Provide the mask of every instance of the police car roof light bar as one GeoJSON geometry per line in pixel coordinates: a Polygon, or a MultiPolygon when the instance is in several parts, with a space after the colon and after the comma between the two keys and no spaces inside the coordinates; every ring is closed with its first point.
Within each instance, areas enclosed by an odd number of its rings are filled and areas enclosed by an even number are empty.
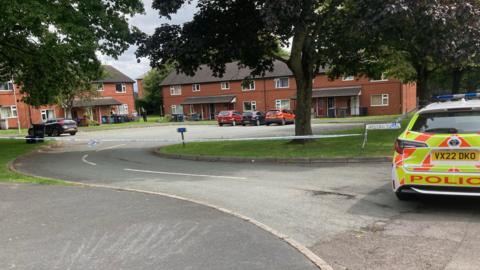
{"type": "Polygon", "coordinates": [[[446,101],[464,99],[471,99],[480,98],[480,92],[472,92],[470,93],[460,94],[442,95],[434,97],[435,100],[440,101],[446,101]]]}

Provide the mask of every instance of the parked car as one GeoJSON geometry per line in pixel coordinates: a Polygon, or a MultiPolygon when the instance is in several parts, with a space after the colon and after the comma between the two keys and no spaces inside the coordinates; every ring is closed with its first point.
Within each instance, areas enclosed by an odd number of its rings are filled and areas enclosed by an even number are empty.
{"type": "Polygon", "coordinates": [[[219,126],[223,126],[225,124],[229,124],[233,126],[235,126],[242,123],[243,117],[241,113],[236,111],[230,110],[232,111],[221,111],[218,115],[217,119],[218,123],[219,126]]]}
{"type": "MultiPolygon", "coordinates": [[[[77,133],[78,129],[77,124],[74,120],[68,119],[52,119],[44,123],[45,127],[45,134],[49,136],[59,136],[62,134],[69,134],[73,136],[77,133]]],[[[29,135],[33,135],[33,127],[31,127],[28,131],[29,135]]]]}
{"type": "Polygon", "coordinates": [[[257,126],[264,125],[265,123],[265,115],[263,112],[257,111],[252,111],[250,112],[244,112],[243,115],[242,125],[244,126],[247,125],[253,125],[257,126]]]}
{"type": "Polygon", "coordinates": [[[289,124],[293,124],[295,121],[295,115],[292,111],[284,109],[285,110],[271,110],[266,113],[266,117],[265,124],[268,126],[273,123],[281,125],[289,124]]]}
{"type": "Polygon", "coordinates": [[[394,192],[400,200],[409,199],[416,194],[468,196],[479,196],[480,190],[480,100],[461,100],[436,103],[432,104],[422,109],[415,114],[405,130],[398,138],[395,145],[395,151],[392,170],[393,181],[392,186],[394,192]]]}

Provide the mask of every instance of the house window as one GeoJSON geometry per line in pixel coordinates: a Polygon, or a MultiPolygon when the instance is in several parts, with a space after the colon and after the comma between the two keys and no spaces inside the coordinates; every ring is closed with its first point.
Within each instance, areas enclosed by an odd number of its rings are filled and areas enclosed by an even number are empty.
{"type": "Polygon", "coordinates": [[[229,82],[222,82],[221,85],[221,90],[228,90],[230,89],[230,85],[229,82]]]}
{"type": "Polygon", "coordinates": [[[183,106],[181,105],[172,105],[171,108],[171,114],[183,114],[183,106]]]}
{"type": "Polygon", "coordinates": [[[372,95],[371,98],[371,106],[388,106],[389,104],[389,94],[379,94],[377,95],[372,95]]]}
{"type": "Polygon", "coordinates": [[[128,104],[122,104],[117,107],[117,111],[119,115],[127,115],[129,114],[128,107],[129,109],[128,104]]]}
{"type": "Polygon", "coordinates": [[[246,111],[256,111],[256,101],[247,101],[243,102],[243,110],[246,111]]]}
{"type": "Polygon", "coordinates": [[[118,83],[117,85],[116,83],[116,93],[126,93],[126,85],[122,83],[118,83]]]}
{"type": "Polygon", "coordinates": [[[289,78],[287,77],[283,77],[285,78],[279,78],[275,79],[275,88],[288,88],[289,86],[289,78]]]}
{"type": "Polygon", "coordinates": [[[375,77],[369,80],[372,82],[377,82],[388,81],[388,79],[386,73],[382,73],[380,77],[375,77]]]}
{"type": "Polygon", "coordinates": [[[255,81],[251,80],[252,81],[244,81],[242,84],[242,90],[245,91],[251,91],[255,90],[255,81]]]}
{"type": "Polygon", "coordinates": [[[45,122],[49,120],[52,120],[56,118],[55,115],[55,111],[52,109],[47,109],[45,110],[41,110],[41,117],[43,122],[45,122]]]}
{"type": "Polygon", "coordinates": [[[199,92],[200,90],[200,84],[193,84],[192,87],[193,92],[199,92]]]}
{"type": "Polygon", "coordinates": [[[103,83],[97,83],[96,86],[97,91],[103,91],[104,90],[104,86],[103,83]]]}
{"type": "Polygon", "coordinates": [[[342,79],[342,81],[351,81],[355,80],[355,77],[353,76],[343,76],[342,79]]]}
{"type": "Polygon", "coordinates": [[[280,110],[285,109],[290,110],[290,100],[276,100],[276,109],[280,110]]]}
{"type": "Polygon", "coordinates": [[[5,83],[0,83],[0,91],[12,91],[14,89],[13,84],[12,82],[3,82],[5,83]]]}
{"type": "Polygon", "coordinates": [[[174,86],[170,86],[170,95],[175,96],[180,95],[182,94],[182,90],[181,85],[172,85],[174,86]]]}
{"type": "Polygon", "coordinates": [[[18,116],[17,107],[15,106],[10,106],[6,107],[1,107],[0,110],[0,119],[15,118],[18,116]]]}

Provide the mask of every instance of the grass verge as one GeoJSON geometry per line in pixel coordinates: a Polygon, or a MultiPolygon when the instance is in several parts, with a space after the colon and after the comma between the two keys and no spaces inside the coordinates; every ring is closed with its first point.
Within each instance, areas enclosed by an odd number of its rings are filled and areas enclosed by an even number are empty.
{"type": "Polygon", "coordinates": [[[0,182],[30,183],[41,184],[59,184],[66,185],[66,182],[59,180],[33,177],[14,172],[9,169],[9,163],[19,156],[23,155],[35,150],[43,144],[27,144],[22,140],[6,140],[0,140],[0,182]]]}
{"type": "Polygon", "coordinates": [[[313,118],[312,123],[316,124],[329,123],[369,123],[392,122],[397,120],[402,115],[382,115],[380,116],[368,116],[340,118],[320,118],[314,119],[313,118]]]}
{"type": "Polygon", "coordinates": [[[146,123],[141,118],[139,121],[122,123],[112,124],[105,124],[98,126],[80,127],[79,130],[82,131],[90,131],[111,130],[116,129],[133,128],[138,127],[157,126],[180,125],[215,125],[217,122],[213,120],[211,121],[197,121],[175,122],[169,122],[165,117],[155,116],[149,116],[146,123]]]}
{"type": "MultiPolygon", "coordinates": [[[[180,145],[173,145],[160,148],[160,153],[171,154],[179,154],[195,156],[228,157],[276,158],[348,158],[371,157],[392,157],[394,141],[402,131],[400,130],[379,130],[377,131],[369,131],[368,140],[365,149],[362,150],[363,136],[331,138],[313,140],[305,144],[294,143],[284,140],[258,141],[243,141],[187,143],[185,148],[180,145]]],[[[357,128],[348,130],[333,132],[336,134],[364,134],[363,128],[357,128]]]]}

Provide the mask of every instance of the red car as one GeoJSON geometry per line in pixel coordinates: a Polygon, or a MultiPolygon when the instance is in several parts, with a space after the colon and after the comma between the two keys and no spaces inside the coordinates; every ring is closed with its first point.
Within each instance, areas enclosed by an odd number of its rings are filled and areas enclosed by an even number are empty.
{"type": "Polygon", "coordinates": [[[268,127],[271,123],[275,123],[281,125],[289,124],[289,123],[293,124],[295,121],[295,115],[292,111],[283,109],[285,110],[271,110],[267,112],[265,122],[268,127]]]}
{"type": "Polygon", "coordinates": [[[243,117],[241,113],[236,111],[222,111],[218,114],[217,118],[218,124],[219,126],[223,126],[225,124],[229,124],[233,126],[235,126],[238,124],[242,124],[243,117]]]}

